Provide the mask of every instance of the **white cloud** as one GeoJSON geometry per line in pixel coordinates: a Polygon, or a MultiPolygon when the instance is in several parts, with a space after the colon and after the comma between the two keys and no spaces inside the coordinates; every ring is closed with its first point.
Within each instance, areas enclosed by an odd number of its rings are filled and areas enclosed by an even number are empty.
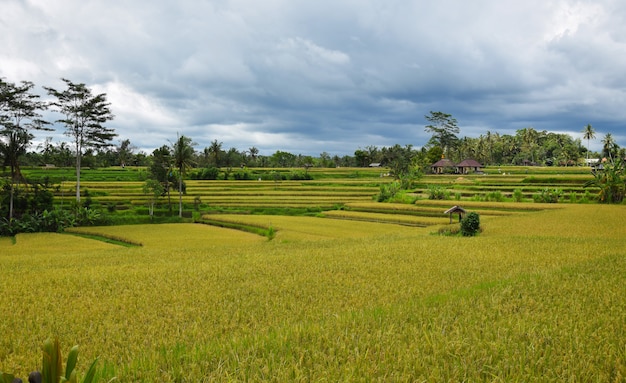
{"type": "Polygon", "coordinates": [[[32,80],[38,85],[57,86],[61,77],[85,83],[107,93],[117,120],[111,122],[122,138],[128,138],[140,148],[157,147],[184,133],[205,147],[215,138],[228,147],[260,147],[318,154],[322,151],[352,153],[357,147],[395,143],[421,145],[429,138],[423,131],[424,117],[431,109],[452,113],[459,121],[462,134],[479,134],[480,129],[511,132],[532,123],[538,129],[575,131],[590,122],[599,131],[610,132],[626,147],[624,129],[626,92],[625,57],[622,53],[626,50],[626,8],[620,0],[571,0],[510,2],[494,1],[346,0],[332,1],[279,0],[155,1],[5,0],[0,15],[0,75],[11,81],[32,80]]]}

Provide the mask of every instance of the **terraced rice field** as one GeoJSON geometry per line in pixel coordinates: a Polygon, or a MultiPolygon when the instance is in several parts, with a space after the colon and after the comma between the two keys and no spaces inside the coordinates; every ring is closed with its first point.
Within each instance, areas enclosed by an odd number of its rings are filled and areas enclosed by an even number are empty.
{"type": "MultiPolygon", "coordinates": [[[[99,357],[100,381],[140,382],[336,381],[623,381],[626,376],[626,285],[626,206],[561,204],[509,209],[511,214],[484,216],[481,236],[471,238],[435,236],[437,225],[424,227],[317,217],[291,217],[252,215],[225,215],[221,218],[277,229],[274,240],[244,232],[198,224],[174,224],[97,227],[74,229],[141,243],[135,247],[125,247],[68,234],[20,234],[13,241],[0,239],[0,305],[3,309],[0,331],[0,369],[24,377],[41,363],[40,347],[44,339],[57,335],[66,351],[72,344],[80,344],[79,372],[84,372],[92,359],[99,357]]],[[[506,213],[506,205],[484,203],[467,208],[506,213]]],[[[406,209],[416,212],[423,208],[443,209],[435,202],[406,209]]],[[[396,216],[402,212],[401,207],[390,205],[396,216]]],[[[405,214],[420,219],[430,216],[405,214]]],[[[371,208],[369,203],[353,207],[371,208]]]]}

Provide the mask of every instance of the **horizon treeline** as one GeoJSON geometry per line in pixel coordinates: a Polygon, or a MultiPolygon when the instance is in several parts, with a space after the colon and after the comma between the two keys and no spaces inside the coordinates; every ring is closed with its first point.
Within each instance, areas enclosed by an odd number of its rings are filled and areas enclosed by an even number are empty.
{"type": "MultiPolygon", "coordinates": [[[[356,149],[353,155],[338,156],[323,152],[317,157],[278,150],[270,155],[261,155],[255,146],[242,150],[232,147],[225,149],[223,143],[215,140],[208,147],[194,151],[193,161],[194,167],[274,167],[365,167],[375,164],[386,166],[402,155],[417,159],[417,163],[427,166],[445,157],[457,162],[467,159],[473,159],[486,166],[527,165],[556,166],[567,166],[584,165],[584,158],[626,158],[626,152],[613,141],[603,142],[603,148],[601,152],[589,151],[580,139],[575,139],[567,134],[539,131],[532,128],[519,129],[515,135],[494,133],[489,131],[475,138],[465,137],[455,140],[454,144],[445,149],[432,141],[420,148],[415,148],[411,145],[399,145],[378,147],[374,145],[356,149]]],[[[93,168],[115,166],[149,166],[154,153],[139,152],[128,138],[111,147],[96,149],[88,149],[83,153],[82,166],[93,168]]],[[[45,141],[23,155],[22,166],[39,166],[52,165],[58,167],[74,167],[75,156],[71,145],[66,142],[54,143],[48,136],[45,141]]]]}
{"type": "MultiPolygon", "coordinates": [[[[431,139],[419,148],[409,145],[378,146],[374,145],[356,148],[353,155],[333,155],[324,151],[317,157],[279,150],[270,155],[261,155],[256,147],[241,149],[233,147],[227,148],[217,138],[208,146],[197,151],[194,145],[193,167],[235,168],[244,166],[253,167],[365,167],[375,164],[389,166],[400,161],[426,167],[444,157],[456,162],[471,158],[486,166],[526,165],[567,166],[584,164],[583,158],[626,158],[626,151],[618,145],[608,132],[602,139],[603,146],[600,152],[589,152],[589,141],[595,140],[595,130],[588,124],[583,131],[587,145],[567,134],[536,130],[531,127],[520,129],[513,135],[488,131],[478,137],[458,137],[460,130],[455,119],[449,114],[431,111],[425,118],[425,131],[432,133],[431,139]]],[[[3,166],[7,166],[11,156],[4,152],[10,150],[11,139],[10,132],[26,132],[19,159],[22,166],[44,166],[69,167],[76,166],[76,142],[53,142],[50,136],[33,148],[34,130],[54,130],[52,122],[42,120],[41,112],[53,106],[39,100],[39,96],[33,93],[34,83],[22,81],[21,86],[0,79],[4,96],[0,101],[10,99],[12,92],[21,91],[21,99],[29,102],[29,114],[21,127],[13,121],[20,122],[21,116],[13,111],[10,103],[3,102],[1,113],[5,127],[0,135],[0,147],[5,148],[0,154],[3,166]]],[[[172,146],[167,143],[150,153],[138,151],[129,139],[121,139],[116,146],[111,139],[118,134],[112,134],[103,145],[91,145],[81,149],[80,167],[93,168],[115,166],[149,166],[154,153],[162,153],[163,149],[172,146]]],[[[68,85],[76,85],[67,80],[63,79],[68,85]]],[[[105,94],[97,95],[107,101],[105,94]]],[[[44,87],[50,94],[51,89],[44,87]]]]}

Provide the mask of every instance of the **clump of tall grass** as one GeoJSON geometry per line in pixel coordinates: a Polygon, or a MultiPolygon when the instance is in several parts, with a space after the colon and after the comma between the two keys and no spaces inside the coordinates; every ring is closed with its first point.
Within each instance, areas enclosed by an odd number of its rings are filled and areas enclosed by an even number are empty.
{"type": "Polygon", "coordinates": [[[428,188],[428,198],[432,200],[446,200],[450,199],[450,191],[444,187],[439,185],[429,185],[428,188]]]}
{"type": "Polygon", "coordinates": [[[557,203],[561,201],[563,197],[563,193],[562,189],[554,188],[556,189],[544,188],[538,193],[533,196],[534,202],[543,203],[557,203]]]}

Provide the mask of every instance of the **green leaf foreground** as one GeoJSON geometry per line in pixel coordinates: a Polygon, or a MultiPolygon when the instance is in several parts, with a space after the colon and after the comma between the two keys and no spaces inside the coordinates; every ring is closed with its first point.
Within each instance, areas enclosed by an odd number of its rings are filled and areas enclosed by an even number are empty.
{"type": "MultiPolygon", "coordinates": [[[[48,338],[44,343],[42,349],[43,355],[41,372],[35,371],[30,374],[28,381],[39,381],[43,383],[78,383],[78,376],[76,370],[79,350],[77,344],[69,351],[66,363],[65,372],[63,372],[62,355],[59,340],[55,338],[54,340],[48,338]]],[[[80,383],[91,383],[95,381],[97,370],[97,357],[92,363],[80,383]]],[[[0,383],[14,383],[22,380],[11,374],[0,372],[0,383]]]]}

